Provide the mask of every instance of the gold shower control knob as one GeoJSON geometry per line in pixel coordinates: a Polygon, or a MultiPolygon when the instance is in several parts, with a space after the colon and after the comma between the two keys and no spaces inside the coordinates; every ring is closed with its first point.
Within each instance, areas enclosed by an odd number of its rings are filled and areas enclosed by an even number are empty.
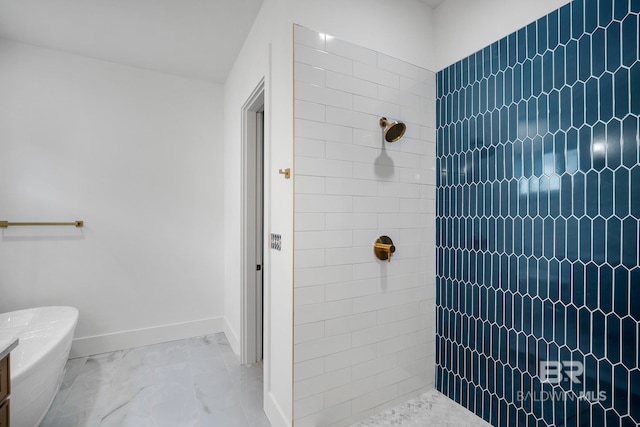
{"type": "Polygon", "coordinates": [[[386,236],[379,236],[374,243],[373,248],[375,256],[380,260],[386,261],[390,261],[391,258],[396,249],[394,244],[390,237],[386,236]]]}

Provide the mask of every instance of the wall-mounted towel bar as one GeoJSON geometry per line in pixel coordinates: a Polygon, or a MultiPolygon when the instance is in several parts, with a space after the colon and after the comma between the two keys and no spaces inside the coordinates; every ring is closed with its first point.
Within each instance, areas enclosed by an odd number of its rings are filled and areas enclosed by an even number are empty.
{"type": "Polygon", "coordinates": [[[0,221],[0,228],[4,228],[16,226],[74,226],[80,228],[84,226],[84,222],[80,220],[72,222],[18,222],[0,221]]]}

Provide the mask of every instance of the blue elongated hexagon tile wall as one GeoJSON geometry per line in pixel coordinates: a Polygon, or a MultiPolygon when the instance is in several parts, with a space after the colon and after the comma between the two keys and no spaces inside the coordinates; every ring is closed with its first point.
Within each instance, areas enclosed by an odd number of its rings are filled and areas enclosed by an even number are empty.
{"type": "Polygon", "coordinates": [[[639,26],[640,0],[577,0],[439,72],[437,76],[437,297],[436,382],[439,390],[496,426],[635,426],[640,424],[640,268],[639,264],[640,204],[640,57],[639,26]]]}

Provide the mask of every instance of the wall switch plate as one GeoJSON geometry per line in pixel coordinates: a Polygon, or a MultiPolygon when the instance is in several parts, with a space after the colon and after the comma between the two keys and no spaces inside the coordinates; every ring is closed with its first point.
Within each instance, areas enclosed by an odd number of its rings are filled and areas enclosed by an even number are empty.
{"type": "Polygon", "coordinates": [[[279,251],[281,251],[281,245],[282,239],[280,234],[276,234],[272,233],[270,234],[271,238],[270,237],[271,245],[271,249],[279,251]]]}

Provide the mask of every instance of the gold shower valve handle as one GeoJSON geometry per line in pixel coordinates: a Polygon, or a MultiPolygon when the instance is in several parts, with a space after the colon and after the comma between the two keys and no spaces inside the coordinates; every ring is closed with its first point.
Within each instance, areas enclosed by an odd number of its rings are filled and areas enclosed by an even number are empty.
{"type": "Polygon", "coordinates": [[[392,240],[387,236],[380,236],[374,243],[373,247],[375,256],[381,260],[390,262],[392,256],[396,249],[395,245],[394,245],[392,240]]]}
{"type": "Polygon", "coordinates": [[[280,174],[284,175],[285,179],[289,179],[291,175],[290,167],[285,169],[279,169],[279,174],[280,174]]]}

